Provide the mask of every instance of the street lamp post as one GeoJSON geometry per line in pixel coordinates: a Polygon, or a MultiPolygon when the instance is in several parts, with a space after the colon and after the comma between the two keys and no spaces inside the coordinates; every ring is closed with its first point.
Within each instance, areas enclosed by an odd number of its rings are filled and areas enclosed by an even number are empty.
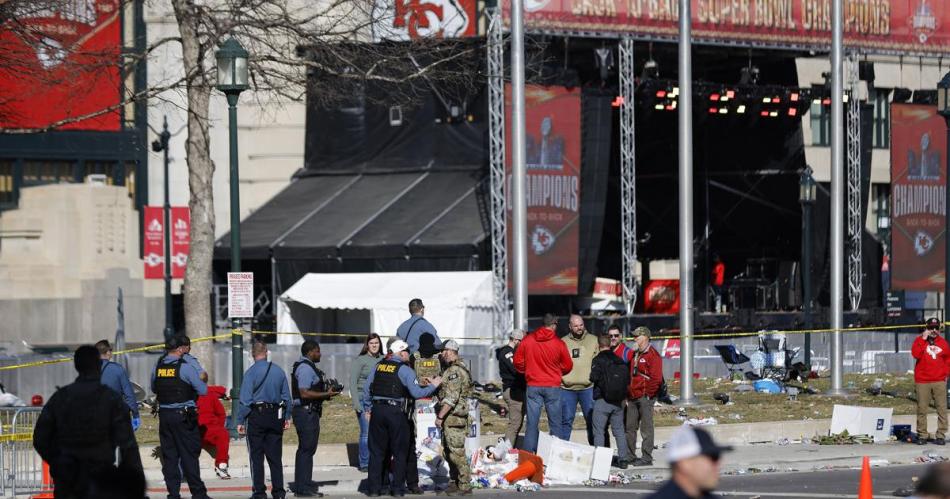
{"type": "MultiPolygon", "coordinates": [[[[950,72],[948,72],[937,85],[938,89],[938,112],[945,120],[947,124],[947,144],[950,145],[950,72]]],[[[948,312],[950,312],[950,242],[945,243],[945,289],[944,296],[945,300],[944,309],[944,325],[945,335],[950,334],[950,320],[948,320],[948,312]]],[[[945,185],[945,207],[950,206],[950,178],[944,177],[948,179],[945,185]]],[[[950,216],[945,216],[945,234],[950,234],[946,229],[950,229],[950,216]]],[[[947,164],[946,173],[950,175],[950,154],[946,157],[947,164]]]]}
{"type": "Polygon", "coordinates": [[[163,152],[163,160],[164,174],[163,178],[164,194],[163,214],[164,270],[165,325],[163,333],[166,342],[174,335],[172,312],[171,283],[171,253],[170,244],[171,234],[169,188],[169,155],[168,151],[170,138],[170,133],[168,129],[167,116],[165,116],[163,122],[163,128],[158,140],[152,141],[152,150],[156,152],[163,152]]]}
{"type": "MultiPolygon", "coordinates": [[[[816,184],[810,167],[806,167],[801,176],[800,185],[800,201],[802,209],[802,284],[804,328],[810,331],[812,324],[811,320],[812,312],[811,280],[812,258],[812,241],[811,237],[812,229],[812,209],[816,195],[816,184]]],[[[804,362],[811,370],[811,333],[806,331],[804,341],[804,362]]]]}
{"type": "MultiPolygon", "coordinates": [[[[238,150],[237,135],[237,104],[240,93],[248,88],[248,53],[234,37],[224,42],[216,53],[217,79],[216,88],[226,95],[229,108],[230,198],[231,239],[231,272],[241,272],[240,232],[238,150]]],[[[243,334],[232,334],[232,415],[236,414],[241,385],[243,380],[243,334]]],[[[236,331],[242,328],[241,319],[232,319],[232,329],[236,331]]]]}

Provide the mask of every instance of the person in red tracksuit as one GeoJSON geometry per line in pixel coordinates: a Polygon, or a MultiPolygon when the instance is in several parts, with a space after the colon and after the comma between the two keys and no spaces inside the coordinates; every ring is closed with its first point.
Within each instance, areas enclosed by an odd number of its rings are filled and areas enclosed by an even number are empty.
{"type": "Polygon", "coordinates": [[[659,354],[650,344],[651,334],[649,328],[641,326],[633,330],[637,348],[630,363],[631,379],[628,391],[626,422],[626,437],[630,455],[635,455],[638,430],[642,436],[641,457],[633,461],[633,466],[651,466],[653,461],[652,454],[654,446],[654,434],[653,407],[663,379],[662,368],[662,360],[659,354]]]}
{"type": "Polygon", "coordinates": [[[226,397],[226,389],[222,386],[208,386],[207,394],[199,397],[197,403],[199,428],[202,438],[202,448],[208,452],[215,460],[215,472],[221,479],[231,479],[228,470],[230,436],[226,426],[226,412],[221,400],[226,397]]]}
{"type": "Polygon", "coordinates": [[[938,418],[938,426],[933,441],[936,445],[945,445],[945,439],[948,428],[947,411],[947,391],[948,365],[950,361],[950,344],[939,334],[941,323],[934,317],[927,321],[926,330],[914,340],[911,350],[912,355],[916,361],[914,373],[917,400],[917,444],[924,445],[931,439],[927,421],[931,400],[935,405],[938,418]]]}
{"type": "Polygon", "coordinates": [[[562,420],[560,395],[562,376],[573,370],[573,362],[565,344],[556,334],[557,317],[552,314],[544,314],[544,326],[527,335],[514,353],[513,362],[516,371],[525,375],[526,383],[526,410],[527,420],[522,450],[533,453],[537,452],[540,416],[542,404],[547,412],[550,435],[557,436],[562,434],[562,420]]]}

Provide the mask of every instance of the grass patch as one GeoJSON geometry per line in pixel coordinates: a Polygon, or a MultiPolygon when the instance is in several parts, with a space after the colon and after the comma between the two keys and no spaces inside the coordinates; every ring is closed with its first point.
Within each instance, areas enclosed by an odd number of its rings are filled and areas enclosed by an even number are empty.
{"type": "MultiPolygon", "coordinates": [[[[735,392],[735,385],[729,381],[707,378],[694,380],[694,392],[702,405],[688,409],[688,417],[702,418],[713,417],[721,424],[772,421],[794,421],[831,418],[834,404],[841,403],[851,405],[894,408],[894,414],[916,414],[916,403],[908,399],[914,392],[913,375],[876,374],[872,375],[845,375],[845,385],[854,395],[845,401],[822,395],[799,394],[797,401],[790,401],[785,394],[772,395],[748,392],[735,392]],[[873,396],[864,392],[878,379],[883,380],[883,390],[895,393],[898,397],[873,396]],[[714,393],[728,393],[735,405],[722,405],[713,399],[714,393]]],[[[341,395],[325,403],[321,424],[320,444],[358,442],[358,423],[349,398],[341,395]]],[[[498,415],[498,410],[505,402],[494,393],[476,392],[482,404],[482,433],[503,434],[508,420],[498,415]]],[[[158,418],[143,413],[143,425],[135,435],[141,447],[158,445],[158,418]]],[[[657,408],[655,419],[656,426],[675,426],[681,424],[676,407],[657,408]]],[[[830,388],[830,379],[819,379],[811,381],[808,386],[822,393],[830,388]]],[[[292,428],[284,433],[284,445],[297,445],[297,434],[292,428]]],[[[680,383],[668,380],[670,394],[679,395],[680,383]]],[[[584,429],[584,419],[578,416],[575,420],[575,429],[584,429]]],[[[542,417],[542,431],[547,431],[546,419],[542,417]]]]}

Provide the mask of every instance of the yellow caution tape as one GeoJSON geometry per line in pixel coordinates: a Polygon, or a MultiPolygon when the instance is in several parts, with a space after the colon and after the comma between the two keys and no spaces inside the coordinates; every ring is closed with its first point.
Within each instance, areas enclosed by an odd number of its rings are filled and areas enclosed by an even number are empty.
{"type": "MultiPolygon", "coordinates": [[[[364,338],[368,333],[297,332],[245,331],[238,329],[234,329],[226,333],[191,339],[191,343],[229,339],[236,335],[241,336],[245,334],[258,335],[291,335],[325,337],[364,338]]],[[[734,331],[718,333],[699,333],[686,337],[692,339],[713,339],[758,336],[764,334],[779,334],[790,335],[814,333],[819,334],[836,332],[833,328],[819,329],[746,331],[734,331]]],[[[887,325],[852,327],[839,329],[841,333],[874,332],[902,329],[921,329],[927,324],[909,324],[907,325],[887,325]]],[[[0,371],[14,370],[18,369],[63,363],[73,361],[72,357],[64,357],[7,366],[0,366],[0,371]]],[[[164,349],[164,343],[112,352],[118,355],[164,349]]],[[[666,334],[664,335],[654,335],[650,338],[654,340],[671,339],[683,339],[679,334],[666,334]]],[[[483,337],[457,337],[453,339],[474,340],[483,340],[488,339],[483,337]]],[[[940,325],[945,328],[950,322],[945,322],[940,325]]],[[[632,337],[624,337],[625,341],[634,339],[632,337]]]]}
{"type": "Polygon", "coordinates": [[[32,441],[33,437],[32,433],[13,433],[15,434],[0,435],[0,442],[26,441],[32,441]]]}

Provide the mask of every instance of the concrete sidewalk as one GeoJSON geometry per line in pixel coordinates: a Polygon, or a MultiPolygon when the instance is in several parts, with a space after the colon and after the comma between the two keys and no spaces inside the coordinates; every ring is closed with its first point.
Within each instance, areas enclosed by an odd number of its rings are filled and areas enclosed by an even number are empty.
{"type": "MultiPolygon", "coordinates": [[[[950,457],[950,448],[932,445],[922,446],[899,443],[868,445],[821,446],[814,444],[791,443],[782,445],[773,442],[783,438],[791,440],[827,433],[831,420],[815,420],[706,426],[720,443],[728,443],[735,446],[735,450],[724,457],[722,467],[723,474],[749,474],[775,472],[806,471],[860,467],[863,456],[870,456],[872,466],[911,464],[929,452],[944,457],[950,457]]],[[[314,480],[326,484],[321,489],[324,493],[345,497],[356,497],[358,486],[365,475],[348,464],[347,446],[343,444],[319,445],[315,461],[314,480]]],[[[233,441],[231,453],[231,480],[221,480],[214,475],[212,460],[204,453],[201,458],[202,474],[213,498],[249,497],[251,488],[246,446],[240,441],[233,441]]],[[[654,466],[633,468],[621,471],[632,479],[651,481],[665,479],[668,475],[664,448],[654,451],[654,466]]],[[[158,462],[147,455],[151,449],[142,452],[151,497],[164,495],[163,482],[158,462]]],[[[292,480],[295,447],[285,445],[283,456],[285,483],[292,480]]],[[[663,447],[674,427],[657,428],[657,445],[663,447]]],[[[913,424],[914,416],[896,416],[894,424],[913,424]]],[[[585,437],[581,431],[575,431],[571,440],[582,441],[585,437]]],[[[494,442],[498,436],[488,435],[482,437],[484,443],[494,442]]]]}

